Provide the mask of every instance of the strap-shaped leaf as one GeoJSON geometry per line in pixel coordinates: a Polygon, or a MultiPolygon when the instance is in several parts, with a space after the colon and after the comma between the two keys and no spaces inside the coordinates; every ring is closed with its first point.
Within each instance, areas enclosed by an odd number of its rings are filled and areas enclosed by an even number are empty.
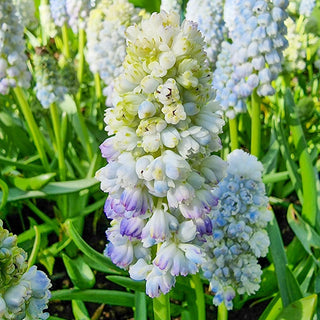
{"type": "Polygon", "coordinates": [[[51,293],[52,295],[51,300],[62,300],[66,301],[75,300],[80,300],[85,302],[102,303],[113,305],[116,305],[128,307],[134,307],[134,294],[126,292],[114,290],[105,290],[93,289],[89,290],[71,289],[64,289],[62,290],[52,291],[51,293]]]}
{"type": "Polygon", "coordinates": [[[312,248],[320,248],[320,237],[318,233],[306,222],[300,217],[294,208],[292,204],[291,204],[288,209],[287,215],[287,219],[290,226],[306,251],[313,257],[315,263],[320,267],[320,263],[314,255],[313,256],[312,248]]]}

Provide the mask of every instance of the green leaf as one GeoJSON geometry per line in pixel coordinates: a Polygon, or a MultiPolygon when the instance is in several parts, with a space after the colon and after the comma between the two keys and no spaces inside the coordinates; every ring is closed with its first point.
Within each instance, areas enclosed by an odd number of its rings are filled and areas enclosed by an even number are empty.
{"type": "Polygon", "coordinates": [[[274,127],[276,131],[279,144],[281,153],[285,161],[286,167],[288,171],[291,181],[294,186],[300,201],[303,202],[302,184],[300,175],[298,173],[298,168],[297,164],[293,161],[291,157],[291,153],[287,139],[287,135],[285,132],[280,118],[279,118],[273,122],[273,127],[274,127]]]}
{"type": "MultiPolygon", "coordinates": [[[[35,236],[35,230],[32,228],[18,235],[18,239],[17,243],[20,245],[22,244],[20,243],[26,242],[32,240],[35,236]]],[[[39,231],[41,234],[45,234],[52,231],[53,229],[52,225],[50,225],[46,223],[42,224],[37,226],[39,231]]]]}
{"type": "Polygon", "coordinates": [[[317,199],[316,176],[313,165],[311,157],[308,151],[308,147],[300,121],[295,108],[294,101],[291,91],[288,88],[285,93],[284,100],[285,111],[288,124],[289,124],[295,147],[296,151],[295,153],[298,155],[299,163],[301,171],[301,176],[303,195],[302,217],[310,223],[314,227],[316,224],[316,218],[318,209],[317,206],[317,199]]]}
{"type": "Polygon", "coordinates": [[[7,185],[4,181],[0,179],[0,187],[2,191],[2,197],[0,205],[0,210],[6,205],[8,198],[9,190],[7,185]]]}
{"type": "Polygon", "coordinates": [[[146,288],[145,286],[146,282],[144,281],[137,281],[133,280],[130,278],[122,276],[107,276],[106,278],[111,281],[119,285],[132,290],[136,291],[145,292],[146,288]]]}
{"type": "Polygon", "coordinates": [[[73,98],[68,94],[66,95],[64,95],[64,99],[63,102],[59,103],[59,105],[60,109],[68,114],[75,114],[77,113],[77,109],[76,104],[73,98]]]}
{"type": "Polygon", "coordinates": [[[26,178],[18,176],[11,177],[10,179],[14,186],[21,190],[27,191],[28,190],[38,190],[42,188],[49,183],[49,181],[57,174],[55,173],[45,173],[47,174],[42,174],[34,177],[28,178],[26,178]]]}
{"type": "Polygon", "coordinates": [[[303,296],[299,285],[295,277],[289,267],[286,265],[285,275],[285,279],[287,284],[289,296],[289,300],[292,302],[302,298],[303,296]]]}
{"type": "Polygon", "coordinates": [[[282,309],[282,301],[280,295],[281,294],[277,294],[272,300],[259,318],[259,320],[276,320],[282,309]]]}
{"type": "Polygon", "coordinates": [[[58,317],[52,316],[51,316],[47,319],[50,320],[66,320],[66,319],[58,317]]]}
{"type": "MultiPolygon", "coordinates": [[[[89,188],[98,184],[97,180],[93,178],[88,179],[84,179],[68,181],[60,182],[52,182],[47,184],[44,188],[40,190],[30,191],[24,191],[17,188],[9,188],[8,202],[14,201],[31,198],[37,198],[44,197],[53,196],[72,193],[77,192],[83,189],[89,188]]],[[[0,197],[3,197],[2,192],[0,192],[0,197]]]]}
{"type": "Polygon", "coordinates": [[[75,320],[90,320],[90,317],[85,305],[81,300],[72,300],[72,309],[75,320]]]}
{"type": "Polygon", "coordinates": [[[288,306],[282,310],[282,312],[278,315],[277,320],[312,320],[315,313],[316,306],[317,302],[317,294],[313,294],[292,303],[288,306]]]}
{"type": "Polygon", "coordinates": [[[320,267],[320,263],[314,255],[312,251],[314,249],[320,249],[320,237],[316,231],[306,222],[301,218],[295,210],[292,204],[288,207],[287,217],[288,223],[295,234],[300,241],[302,245],[309,255],[313,257],[315,263],[320,267]]]}
{"type": "Polygon", "coordinates": [[[286,274],[286,270],[287,260],[280,231],[278,224],[273,213],[273,217],[267,227],[268,232],[270,240],[270,251],[274,265],[281,297],[285,306],[292,302],[290,299],[290,294],[288,285],[286,281],[287,279],[283,276],[286,274]]]}
{"type": "Polygon", "coordinates": [[[102,303],[113,305],[123,306],[128,307],[133,307],[135,301],[134,294],[121,291],[113,290],[105,290],[93,289],[89,290],[71,289],[64,289],[62,290],[52,291],[51,293],[52,295],[51,300],[61,300],[65,301],[76,300],[80,300],[85,302],[102,303]]]}
{"type": "Polygon", "coordinates": [[[89,266],[85,263],[81,257],[78,257],[74,259],[69,258],[66,254],[62,254],[63,261],[65,265],[68,274],[74,286],[79,288],[80,289],[89,289],[93,287],[95,283],[95,277],[92,271],[89,266]]]}
{"type": "Polygon", "coordinates": [[[89,265],[97,270],[107,273],[120,274],[127,274],[127,272],[122,270],[114,265],[110,259],[103,255],[99,253],[89,246],[82,238],[76,230],[71,221],[72,220],[67,220],[65,224],[67,232],[74,242],[80,251],[82,251],[87,258],[85,260],[89,265]]]}

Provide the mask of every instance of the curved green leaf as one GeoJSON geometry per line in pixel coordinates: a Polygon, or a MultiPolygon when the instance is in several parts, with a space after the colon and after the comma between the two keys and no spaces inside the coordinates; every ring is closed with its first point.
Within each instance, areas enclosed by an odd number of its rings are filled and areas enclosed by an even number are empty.
{"type": "Polygon", "coordinates": [[[292,303],[288,306],[280,313],[276,319],[279,320],[312,320],[316,310],[317,300],[317,296],[318,295],[315,294],[311,295],[296,301],[292,303]]]}
{"type": "Polygon", "coordinates": [[[82,300],[72,300],[72,309],[75,320],[90,320],[90,317],[85,305],[82,300]]]}
{"type": "Polygon", "coordinates": [[[66,254],[62,254],[63,261],[65,265],[68,274],[74,286],[79,288],[80,289],[89,289],[93,287],[95,283],[95,278],[94,274],[90,268],[83,260],[80,256],[74,259],[69,258],[66,254]]]}
{"type": "Polygon", "coordinates": [[[129,307],[133,307],[135,302],[134,294],[121,291],[113,290],[105,290],[93,289],[89,290],[71,289],[65,289],[63,290],[51,291],[52,296],[50,300],[61,300],[65,301],[76,300],[80,300],[85,302],[102,303],[113,305],[116,305],[129,307]]]}
{"type": "MultiPolygon", "coordinates": [[[[2,197],[0,207],[0,211],[6,204],[8,199],[9,191],[7,184],[2,180],[0,178],[0,187],[2,191],[2,197]]],[[[0,195],[1,197],[1,193],[0,195]]]]}
{"type": "Polygon", "coordinates": [[[97,270],[107,273],[120,274],[127,274],[127,272],[115,266],[110,259],[95,250],[86,243],[79,234],[76,230],[71,221],[72,220],[67,220],[65,225],[67,232],[74,242],[81,252],[82,251],[87,258],[85,260],[89,265],[97,270]]]}
{"type": "Polygon", "coordinates": [[[15,187],[16,187],[21,190],[27,191],[28,190],[38,190],[42,188],[49,183],[49,181],[57,174],[55,173],[45,173],[47,174],[43,174],[29,178],[26,178],[18,176],[11,177],[11,181],[15,187]]]}
{"type": "MultiPolygon", "coordinates": [[[[8,202],[31,198],[36,198],[66,194],[77,192],[81,190],[86,189],[98,184],[98,182],[94,177],[89,179],[83,179],[68,181],[58,182],[54,182],[48,183],[45,187],[40,190],[23,191],[17,188],[9,188],[8,202]]],[[[0,198],[3,197],[3,192],[0,192],[0,198]]]]}
{"type": "Polygon", "coordinates": [[[146,282],[144,281],[137,281],[133,280],[130,278],[122,276],[107,276],[106,278],[111,281],[119,285],[132,290],[136,291],[145,292],[146,288],[145,286],[146,282]]]}
{"type": "Polygon", "coordinates": [[[320,237],[316,231],[306,222],[300,217],[294,208],[292,204],[288,207],[287,217],[288,223],[295,234],[300,241],[302,245],[309,255],[313,257],[315,263],[320,267],[320,263],[314,255],[312,251],[312,248],[320,249],[320,237]]]}

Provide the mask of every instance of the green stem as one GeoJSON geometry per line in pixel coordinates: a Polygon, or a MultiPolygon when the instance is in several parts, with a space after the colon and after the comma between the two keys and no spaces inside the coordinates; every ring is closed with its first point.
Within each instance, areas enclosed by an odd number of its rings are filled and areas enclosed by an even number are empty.
{"type": "Polygon", "coordinates": [[[80,108],[79,103],[76,103],[78,117],[82,132],[84,137],[86,149],[88,156],[89,160],[92,160],[93,156],[93,152],[91,143],[90,142],[88,130],[85,124],[85,122],[80,108]]]}
{"type": "Polygon", "coordinates": [[[100,100],[102,96],[101,80],[99,74],[100,73],[96,73],[94,74],[95,90],[96,96],[98,100],[100,100]]]}
{"type": "Polygon", "coordinates": [[[258,159],[260,155],[261,143],[261,132],[260,111],[260,104],[261,100],[259,96],[257,94],[256,90],[254,90],[252,96],[252,114],[251,123],[252,123],[251,130],[251,154],[256,156],[258,159]]]}
{"type": "Polygon", "coordinates": [[[169,320],[171,319],[170,314],[170,305],[169,294],[163,295],[162,293],[159,297],[153,298],[153,304],[154,316],[154,320],[169,320]]]}
{"type": "Polygon", "coordinates": [[[206,314],[205,299],[203,289],[203,285],[201,280],[199,274],[195,274],[197,275],[192,275],[191,280],[190,279],[191,286],[195,291],[196,294],[195,301],[197,308],[198,318],[196,319],[201,320],[206,320],[206,314]]]}
{"type": "Polygon", "coordinates": [[[50,104],[50,111],[52,119],[53,127],[55,135],[56,144],[57,148],[58,156],[59,176],[61,181],[65,181],[66,179],[66,168],[63,149],[61,133],[60,122],[58,111],[57,107],[55,103],[50,104]]]}
{"type": "Polygon", "coordinates": [[[136,291],[135,294],[135,302],[134,319],[145,320],[147,320],[147,305],[146,296],[145,292],[136,291]]]}
{"type": "Polygon", "coordinates": [[[42,163],[46,171],[50,172],[50,168],[48,160],[43,146],[43,142],[44,138],[39,129],[36,123],[27,100],[24,93],[20,87],[17,87],[13,89],[13,90],[19,103],[20,107],[25,118],[27,122],[31,135],[36,147],[40,157],[42,163]]]}
{"type": "Polygon", "coordinates": [[[228,310],[226,308],[224,303],[221,303],[218,307],[218,315],[217,320],[227,320],[228,318],[228,310]]]}
{"type": "Polygon", "coordinates": [[[65,57],[65,58],[69,59],[71,57],[70,52],[69,44],[68,33],[68,29],[66,23],[61,27],[62,32],[63,46],[63,53],[65,57]]]}
{"type": "Polygon", "coordinates": [[[78,61],[77,76],[79,83],[79,90],[77,96],[78,102],[82,101],[81,100],[81,98],[82,90],[81,92],[83,78],[84,64],[84,57],[85,37],[85,33],[84,29],[80,29],[79,31],[78,46],[78,61]]]}
{"type": "Polygon", "coordinates": [[[40,249],[41,241],[41,235],[39,230],[37,226],[35,224],[34,227],[33,226],[35,233],[35,239],[31,254],[30,255],[28,262],[28,270],[36,261],[37,256],[40,249]]]}
{"type": "Polygon", "coordinates": [[[238,132],[237,123],[237,119],[235,116],[233,119],[229,119],[229,129],[230,133],[231,147],[231,151],[238,149],[239,145],[238,144],[238,132]]]}

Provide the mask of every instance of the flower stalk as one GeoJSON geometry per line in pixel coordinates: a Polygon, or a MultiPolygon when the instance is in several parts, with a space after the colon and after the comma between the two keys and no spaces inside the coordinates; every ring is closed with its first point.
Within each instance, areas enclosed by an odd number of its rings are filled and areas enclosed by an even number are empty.
{"type": "Polygon", "coordinates": [[[230,118],[229,120],[229,124],[230,140],[231,151],[237,150],[239,146],[238,141],[238,131],[237,120],[236,115],[234,118],[230,118]]]}
{"type": "Polygon", "coordinates": [[[257,90],[254,90],[252,95],[251,102],[252,109],[251,126],[251,154],[256,156],[258,159],[260,155],[261,145],[261,128],[260,111],[261,113],[260,107],[261,99],[258,95],[256,91],[257,90]]]}
{"type": "Polygon", "coordinates": [[[46,171],[50,172],[50,168],[46,153],[45,152],[42,139],[44,139],[44,138],[39,129],[36,123],[30,108],[29,104],[23,91],[20,87],[15,87],[13,90],[16,97],[19,103],[22,112],[28,124],[29,129],[40,157],[40,159],[46,171]]]}

